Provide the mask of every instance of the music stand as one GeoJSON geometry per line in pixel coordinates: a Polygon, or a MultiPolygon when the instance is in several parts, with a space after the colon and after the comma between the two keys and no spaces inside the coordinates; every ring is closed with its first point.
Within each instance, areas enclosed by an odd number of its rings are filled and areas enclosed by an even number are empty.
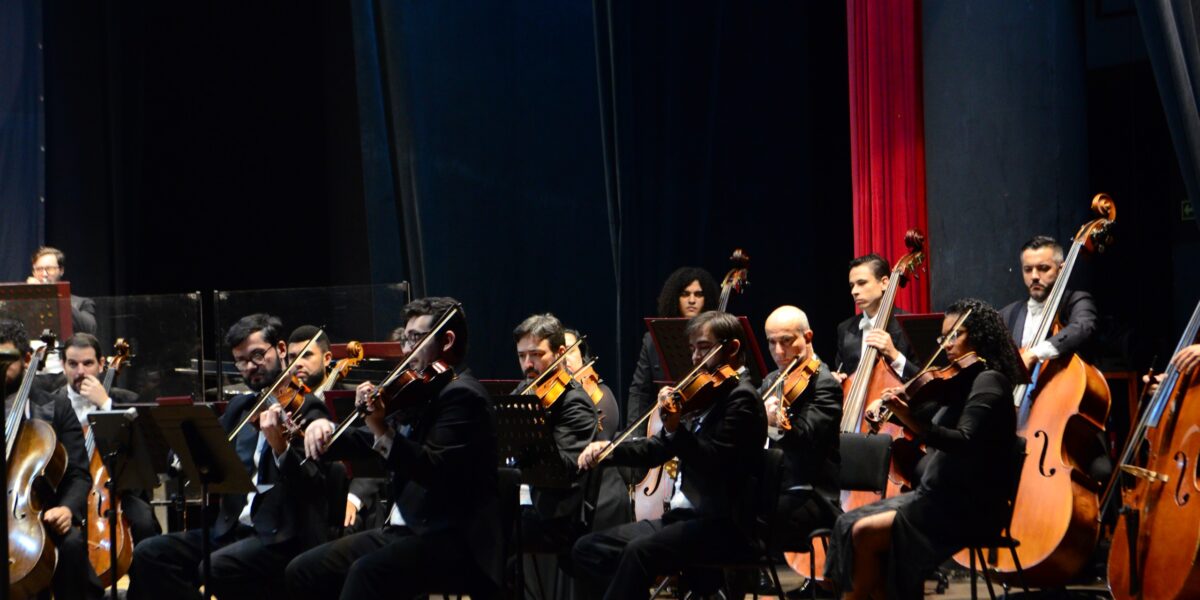
{"type": "MultiPolygon", "coordinates": [[[[686,318],[645,318],[644,320],[649,330],[667,381],[655,383],[669,384],[678,381],[693,369],[686,331],[687,323],[691,320],[686,318]]],[[[742,326],[746,340],[746,347],[742,348],[744,363],[753,381],[760,382],[768,372],[759,344],[747,316],[736,317],[742,326]]]]}
{"type": "Polygon", "coordinates": [[[499,450],[500,466],[520,469],[522,483],[537,487],[562,489],[570,487],[572,475],[563,464],[553,438],[546,412],[536,395],[509,395],[491,397],[495,409],[499,450]]]}
{"type": "MultiPolygon", "coordinates": [[[[22,359],[21,353],[14,349],[10,350],[0,350],[0,401],[4,401],[8,398],[7,379],[5,374],[9,365],[22,359]]],[[[0,487],[6,490],[8,489],[7,473],[7,453],[3,453],[0,457],[0,487]]],[[[0,569],[0,590],[9,591],[9,571],[7,567],[0,569]]],[[[0,519],[0,539],[8,540],[8,519],[0,519]]],[[[9,564],[9,547],[7,541],[3,544],[2,560],[5,565],[9,564]]],[[[0,427],[0,445],[7,447],[7,432],[4,427],[0,427]]]]}
{"type": "MultiPolygon", "coordinates": [[[[923,313],[921,314],[903,314],[894,316],[901,329],[903,335],[908,342],[915,356],[908,357],[908,361],[916,361],[915,364],[922,365],[925,360],[935,355],[938,348],[937,338],[941,336],[941,328],[945,313],[923,313]]],[[[949,364],[943,353],[933,366],[940,367],[949,364]]]]}
{"type": "MultiPolygon", "coordinates": [[[[185,473],[189,478],[201,484],[201,514],[207,516],[209,492],[228,494],[247,494],[255,489],[245,468],[232,445],[227,439],[228,434],[209,407],[192,405],[168,406],[152,407],[151,414],[168,443],[179,459],[185,473]]],[[[204,598],[211,598],[211,543],[207,518],[202,518],[202,545],[204,598]]]]}
{"type": "Polygon", "coordinates": [[[87,415],[98,452],[109,475],[107,484],[110,501],[109,509],[104,513],[109,525],[111,562],[114,572],[111,578],[111,600],[118,600],[116,567],[118,563],[117,534],[117,514],[115,508],[119,494],[132,490],[150,490],[158,486],[157,477],[153,470],[141,427],[138,412],[134,407],[123,410],[95,411],[87,415]]]}

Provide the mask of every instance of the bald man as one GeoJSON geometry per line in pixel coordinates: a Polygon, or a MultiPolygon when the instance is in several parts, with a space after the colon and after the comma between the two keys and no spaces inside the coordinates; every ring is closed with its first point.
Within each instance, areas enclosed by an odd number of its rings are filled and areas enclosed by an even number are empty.
{"type": "Polygon", "coordinates": [[[843,393],[841,385],[823,361],[805,388],[782,415],[779,409],[782,392],[774,385],[783,371],[796,358],[801,366],[814,357],[812,343],[813,334],[806,314],[798,307],[786,305],[778,308],[769,315],[764,327],[770,353],[778,368],[766,376],[759,391],[763,397],[768,419],[769,446],[783,449],[785,466],[783,489],[792,489],[795,493],[786,494],[780,501],[779,509],[787,518],[785,535],[807,536],[813,529],[830,526],[840,513],[838,474],[840,459],[838,450],[839,426],[842,416],[843,393]]]}

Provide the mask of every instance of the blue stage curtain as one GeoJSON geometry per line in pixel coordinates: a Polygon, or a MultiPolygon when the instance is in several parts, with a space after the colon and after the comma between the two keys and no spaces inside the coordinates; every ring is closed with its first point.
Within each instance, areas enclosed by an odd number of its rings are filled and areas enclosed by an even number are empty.
{"type": "Polygon", "coordinates": [[[44,127],[42,89],[41,13],[39,0],[11,0],[0,4],[0,241],[0,281],[23,281],[27,274],[29,257],[40,243],[43,229],[44,157],[44,127]]]}

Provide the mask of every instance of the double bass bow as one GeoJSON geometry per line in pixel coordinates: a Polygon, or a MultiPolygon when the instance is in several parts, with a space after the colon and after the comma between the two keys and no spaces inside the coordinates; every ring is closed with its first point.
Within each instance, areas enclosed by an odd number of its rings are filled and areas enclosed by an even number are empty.
{"type": "Polygon", "coordinates": [[[51,424],[36,418],[27,418],[30,393],[35,375],[42,365],[49,348],[55,345],[55,338],[47,332],[43,332],[44,345],[33,352],[20,386],[5,420],[7,472],[6,509],[8,526],[9,584],[9,597],[15,600],[34,597],[50,586],[57,560],[56,550],[46,531],[42,518],[43,507],[35,491],[35,480],[42,477],[53,487],[57,486],[65,472],[67,461],[66,451],[57,440],[57,436],[51,424]]]}
{"type": "MultiPolygon", "coordinates": [[[[87,540],[89,560],[104,587],[109,587],[114,579],[118,579],[128,571],[132,558],[133,542],[130,527],[124,517],[119,497],[112,494],[109,485],[111,478],[97,450],[94,434],[90,426],[84,426],[85,449],[88,456],[91,481],[91,489],[87,497],[87,540]],[[113,563],[113,547],[108,510],[117,511],[115,544],[117,560],[113,563]]],[[[103,384],[106,393],[111,393],[115,377],[130,357],[130,345],[122,338],[118,338],[114,345],[114,355],[109,358],[103,384]]]]}

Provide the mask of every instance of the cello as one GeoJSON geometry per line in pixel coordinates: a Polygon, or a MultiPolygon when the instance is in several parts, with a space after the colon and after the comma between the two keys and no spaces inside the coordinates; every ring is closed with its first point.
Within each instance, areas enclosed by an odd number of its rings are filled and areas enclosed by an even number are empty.
{"type": "Polygon", "coordinates": [[[42,521],[42,507],[35,491],[35,480],[42,477],[53,487],[60,482],[67,465],[66,450],[57,442],[57,436],[51,424],[40,419],[26,417],[33,380],[45,357],[48,348],[54,345],[54,337],[43,334],[46,345],[34,351],[5,422],[7,473],[6,507],[9,537],[9,596],[13,600],[34,597],[50,586],[57,561],[57,553],[42,521]]]}
{"type": "MultiPolygon", "coordinates": [[[[865,419],[865,411],[868,400],[881,397],[883,389],[904,385],[900,377],[874,347],[867,345],[855,372],[843,382],[844,395],[843,416],[840,429],[841,433],[875,433],[891,436],[894,440],[905,436],[903,428],[895,423],[885,423],[876,428],[865,419]]],[[[924,263],[924,237],[916,228],[906,231],[905,244],[909,251],[897,261],[891,272],[888,285],[874,320],[873,329],[886,331],[893,312],[898,290],[906,285],[909,274],[915,276],[918,270],[924,263]]],[[[843,510],[849,511],[881,499],[880,493],[856,491],[843,494],[843,510]]],[[[902,492],[910,482],[893,460],[886,496],[893,496],[902,492]]]]}
{"type": "MultiPolygon", "coordinates": [[[[1137,423],[1121,455],[1113,481],[1107,492],[1105,506],[1110,495],[1120,493],[1122,502],[1108,560],[1109,589],[1116,600],[1198,597],[1200,593],[1200,487],[1195,466],[1200,454],[1200,368],[1184,375],[1172,363],[1163,375],[1163,379],[1137,423]]],[[[1200,333],[1200,304],[1197,304],[1174,355],[1195,341],[1200,333]]]]}
{"type": "MultiPolygon", "coordinates": [[[[1027,584],[1040,587],[1063,585],[1083,568],[1098,543],[1100,533],[1098,493],[1101,483],[1092,480],[1081,468],[1098,455],[1095,442],[1098,433],[1104,431],[1110,404],[1110,391],[1102,373],[1075,354],[1041,362],[1033,370],[1031,383],[1015,387],[1013,399],[1019,403],[1017,433],[1029,442],[1028,460],[1023,465],[1009,533],[1021,542],[1016,550],[1027,584]]],[[[1047,339],[1058,327],[1057,315],[1064,299],[1066,287],[1081,251],[1102,251],[1111,241],[1110,231],[1116,212],[1112,198],[1105,194],[1095,195],[1090,208],[1100,216],[1079,228],[1053,288],[1045,302],[1046,309],[1030,347],[1047,339]]],[[[1008,553],[995,553],[986,560],[1001,581],[1015,581],[1016,566],[1008,553]]],[[[954,557],[960,565],[968,565],[971,559],[965,550],[954,557]]]]}
{"type": "MultiPolygon", "coordinates": [[[[123,516],[119,497],[114,497],[109,488],[110,476],[96,448],[95,437],[90,427],[84,426],[85,449],[89,460],[89,472],[92,486],[87,498],[87,540],[89,560],[104,587],[111,586],[113,579],[118,579],[128,571],[132,558],[133,542],[130,527],[123,516]],[[117,563],[113,566],[110,522],[106,515],[110,509],[116,510],[118,526],[115,531],[117,563]]],[[[130,347],[122,337],[114,343],[114,356],[109,359],[103,383],[106,393],[111,391],[114,379],[130,356],[130,347]]]]}
{"type": "MultiPolygon", "coordinates": [[[[657,519],[662,517],[674,487],[674,481],[677,475],[678,461],[673,459],[662,466],[651,468],[643,479],[631,487],[631,493],[634,506],[635,521],[657,519]]],[[[724,312],[732,293],[742,293],[749,284],[748,271],[750,257],[741,248],[736,248],[730,258],[732,267],[722,279],[718,311],[724,312]]],[[[652,437],[663,427],[657,406],[647,414],[646,437],[652,437]]]]}

